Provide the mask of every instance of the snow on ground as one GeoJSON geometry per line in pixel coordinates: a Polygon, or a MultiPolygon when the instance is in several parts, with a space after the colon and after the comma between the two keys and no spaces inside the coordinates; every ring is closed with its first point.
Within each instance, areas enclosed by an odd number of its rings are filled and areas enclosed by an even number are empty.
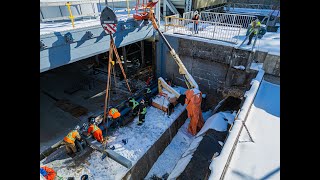
{"type": "MultiPolygon", "coordinates": [[[[185,151],[190,145],[194,138],[192,135],[188,134],[187,129],[190,121],[189,117],[182,126],[181,126],[176,135],[172,140],[170,144],[168,145],[164,151],[159,157],[150,170],[148,174],[145,179],[150,179],[154,174],[158,177],[162,177],[166,173],[170,174],[173,169],[180,158],[185,151]]],[[[210,111],[204,112],[203,115],[204,120],[206,121],[212,114],[211,109],[210,111]]]]}
{"type": "MultiPolygon", "coordinates": [[[[116,130],[113,135],[109,136],[108,146],[114,146],[116,150],[113,150],[131,161],[133,166],[138,160],[154,143],[165,131],[183,111],[186,108],[180,104],[178,104],[175,109],[173,113],[170,117],[166,116],[163,111],[150,106],[147,110],[146,119],[145,123],[141,126],[137,126],[138,117],[134,118],[134,122],[122,128],[116,130]],[[126,145],[122,144],[122,139],[127,139],[128,141],[126,145]]],[[[90,178],[94,178],[96,180],[120,179],[124,176],[128,169],[107,157],[102,162],[101,158],[102,154],[96,151],[94,151],[86,160],[84,164],[75,168],[61,167],[61,163],[59,161],[55,161],[48,164],[47,165],[56,169],[58,176],[66,178],[69,177],[75,177],[75,179],[80,179],[81,175],[88,174],[90,178]]]]}
{"type": "MultiPolygon", "coordinates": [[[[90,27],[95,26],[101,26],[100,21],[100,16],[98,16],[98,17],[87,20],[75,20],[74,23],[75,24],[75,28],[72,27],[71,19],[70,21],[56,22],[48,22],[40,23],[40,35],[48,34],[56,32],[68,31],[77,29],[90,27]]],[[[133,8],[130,12],[130,14],[128,17],[128,13],[127,9],[119,8],[114,8],[118,19],[118,21],[125,21],[129,18],[132,18],[133,14],[136,12],[133,8]]]]}
{"type": "Polygon", "coordinates": [[[251,63],[250,69],[257,70],[258,71],[263,68],[263,63],[251,63]]]}
{"type": "Polygon", "coordinates": [[[250,141],[247,131],[243,129],[240,135],[239,141],[232,158],[228,169],[225,178],[234,180],[241,179],[280,179],[280,86],[262,80],[262,82],[247,119],[246,124],[253,139],[254,143],[250,141]]]}
{"type": "Polygon", "coordinates": [[[276,16],[280,17],[280,12],[279,10],[265,9],[260,9],[244,8],[230,8],[229,12],[227,13],[233,13],[242,14],[240,13],[246,14],[250,14],[255,15],[257,14],[266,15],[273,14],[271,15],[276,16]]]}

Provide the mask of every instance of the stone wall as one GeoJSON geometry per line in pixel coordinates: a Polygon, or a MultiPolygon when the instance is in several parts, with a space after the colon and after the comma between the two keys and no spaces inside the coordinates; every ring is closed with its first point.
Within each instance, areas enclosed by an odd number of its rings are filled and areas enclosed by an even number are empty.
{"type": "MultiPolygon", "coordinates": [[[[256,72],[241,70],[232,67],[235,66],[242,66],[247,67],[249,57],[251,56],[251,52],[246,50],[236,49],[231,46],[228,46],[210,43],[203,41],[198,41],[187,39],[166,35],[168,41],[178,54],[180,58],[189,72],[198,84],[202,92],[208,95],[208,106],[214,105],[225,96],[230,96],[241,97],[250,83],[251,79],[255,76],[256,72]]],[[[172,80],[176,84],[180,86],[186,87],[186,85],[183,76],[179,74],[178,65],[176,64],[167,48],[164,48],[164,55],[161,60],[164,64],[163,66],[165,74],[164,76],[172,80]]]]}

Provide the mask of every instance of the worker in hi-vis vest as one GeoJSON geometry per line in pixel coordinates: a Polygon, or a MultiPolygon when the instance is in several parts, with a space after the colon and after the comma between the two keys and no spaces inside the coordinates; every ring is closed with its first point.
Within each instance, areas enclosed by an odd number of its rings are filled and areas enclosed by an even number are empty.
{"type": "Polygon", "coordinates": [[[108,117],[111,118],[112,121],[111,126],[115,127],[114,128],[118,126],[119,124],[121,128],[123,126],[122,121],[121,115],[119,111],[117,111],[119,110],[113,107],[114,106],[109,106],[109,110],[108,117]]]}
{"type": "Polygon", "coordinates": [[[143,96],[145,100],[145,104],[148,106],[151,106],[152,102],[152,92],[149,86],[146,86],[145,90],[144,88],[144,92],[143,96]]]}
{"type": "Polygon", "coordinates": [[[94,137],[98,142],[103,143],[104,140],[103,137],[101,129],[97,126],[95,122],[95,118],[91,118],[89,123],[90,125],[87,132],[89,133],[87,134],[93,134],[94,137]]]}
{"type": "Polygon", "coordinates": [[[72,131],[68,133],[68,135],[64,137],[63,141],[64,141],[66,145],[66,150],[68,155],[69,154],[76,153],[77,151],[75,144],[75,141],[76,139],[81,140],[81,136],[80,136],[78,131],[80,130],[80,126],[77,125],[72,131]]]}
{"type": "Polygon", "coordinates": [[[249,40],[247,44],[248,45],[250,45],[253,37],[257,35],[260,29],[261,24],[258,18],[256,17],[254,17],[253,21],[251,23],[251,27],[249,31],[249,33],[251,33],[249,36],[249,40]]]}
{"type": "Polygon", "coordinates": [[[139,126],[143,124],[145,121],[145,115],[147,112],[147,110],[144,99],[142,99],[139,106],[139,113],[138,111],[139,117],[138,124],[136,125],[140,125],[139,126]]]}
{"type": "Polygon", "coordinates": [[[129,102],[129,107],[131,107],[132,115],[132,116],[136,116],[138,112],[138,107],[139,103],[133,98],[131,97],[128,98],[129,102]]]}

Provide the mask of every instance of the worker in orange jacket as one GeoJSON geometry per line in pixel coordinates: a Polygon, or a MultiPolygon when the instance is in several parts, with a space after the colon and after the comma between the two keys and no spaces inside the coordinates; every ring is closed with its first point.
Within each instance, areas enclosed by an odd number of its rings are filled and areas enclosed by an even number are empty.
{"type": "Polygon", "coordinates": [[[187,104],[187,107],[186,107],[188,114],[189,119],[190,117],[190,123],[188,127],[188,131],[193,135],[195,135],[200,131],[204,124],[204,122],[201,109],[202,93],[198,90],[188,89],[185,94],[186,94],[185,104],[187,104]]]}
{"type": "Polygon", "coordinates": [[[94,137],[98,142],[103,143],[104,140],[103,139],[102,131],[101,130],[95,123],[95,118],[91,118],[89,123],[90,125],[88,129],[88,134],[91,134],[92,133],[94,137]]]}
{"type": "Polygon", "coordinates": [[[77,151],[75,144],[75,141],[76,139],[81,140],[81,136],[80,136],[78,131],[80,130],[80,126],[77,125],[72,131],[68,133],[68,135],[64,137],[64,140],[63,138],[65,145],[66,143],[66,148],[67,154],[69,154],[76,153],[77,151]]]}
{"type": "Polygon", "coordinates": [[[118,126],[119,124],[122,128],[123,125],[122,122],[121,113],[117,110],[119,109],[117,109],[112,106],[110,106],[109,109],[108,117],[112,119],[112,124],[110,124],[114,127],[118,126]]]}
{"type": "Polygon", "coordinates": [[[41,168],[40,166],[40,174],[47,180],[54,180],[56,176],[56,173],[53,169],[46,166],[42,166],[41,168]]]}

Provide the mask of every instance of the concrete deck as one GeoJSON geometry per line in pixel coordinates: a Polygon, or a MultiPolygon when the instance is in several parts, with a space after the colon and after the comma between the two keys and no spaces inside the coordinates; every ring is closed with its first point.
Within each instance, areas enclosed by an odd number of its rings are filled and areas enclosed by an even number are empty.
{"type": "MultiPolygon", "coordinates": [[[[97,19],[75,21],[75,28],[72,28],[71,22],[67,21],[61,22],[54,22],[40,23],[40,73],[52,69],[84,59],[108,51],[109,49],[110,41],[110,37],[103,29],[100,24],[100,19],[98,16],[97,19]],[[71,42],[66,40],[67,36],[71,38],[71,42]]],[[[151,22],[145,24],[141,21],[135,21],[131,16],[136,11],[131,11],[129,18],[127,12],[124,11],[116,13],[118,18],[117,32],[113,35],[116,46],[121,47],[149,38],[153,35],[154,31],[151,22]]]]}

